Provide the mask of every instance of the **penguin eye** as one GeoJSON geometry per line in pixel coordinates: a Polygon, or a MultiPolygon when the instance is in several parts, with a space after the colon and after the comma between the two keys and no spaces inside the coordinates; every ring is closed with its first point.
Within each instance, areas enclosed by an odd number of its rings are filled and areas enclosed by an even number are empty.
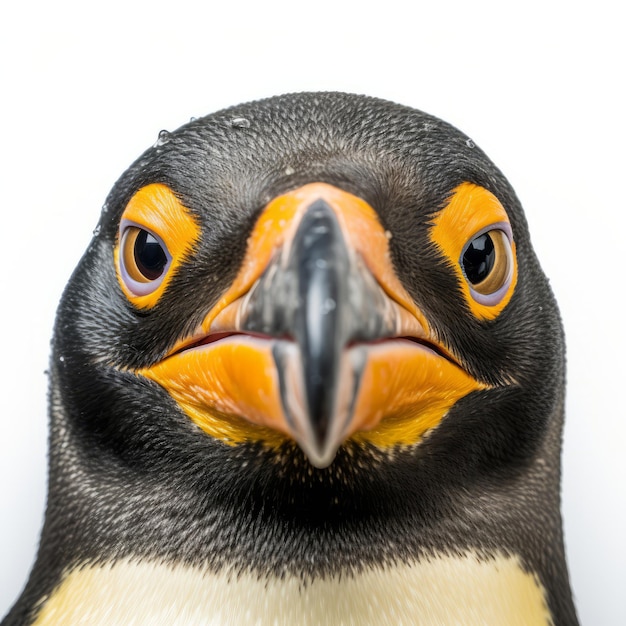
{"type": "Polygon", "coordinates": [[[120,267],[122,279],[130,292],[136,295],[145,295],[153,292],[161,283],[171,263],[171,256],[165,245],[157,235],[142,227],[132,224],[127,224],[123,229],[121,238],[120,251],[120,267]]]}
{"type": "Polygon", "coordinates": [[[137,190],[128,202],[121,216],[118,235],[113,252],[116,272],[120,287],[128,300],[138,309],[149,310],[157,304],[181,265],[193,252],[201,234],[199,221],[168,186],[161,183],[151,183],[137,190]]]}
{"type": "Polygon", "coordinates": [[[507,291],[513,275],[513,258],[510,238],[506,232],[498,228],[488,227],[490,228],[474,236],[466,245],[461,255],[461,266],[465,277],[469,285],[472,296],[477,302],[490,306],[495,305],[500,301],[507,291]]]}
{"type": "Polygon", "coordinates": [[[508,304],[516,288],[518,269],[516,247],[508,214],[499,199],[490,191],[473,183],[465,182],[455,188],[447,204],[434,215],[431,239],[449,267],[453,269],[464,299],[472,315],[479,320],[495,320],[508,304]]]}

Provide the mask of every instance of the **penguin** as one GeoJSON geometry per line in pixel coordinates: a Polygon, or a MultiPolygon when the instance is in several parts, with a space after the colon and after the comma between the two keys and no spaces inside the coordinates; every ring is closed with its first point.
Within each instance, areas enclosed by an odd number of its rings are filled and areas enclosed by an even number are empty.
{"type": "Polygon", "coordinates": [[[521,204],[507,179],[468,136],[432,115],[377,98],[339,93],[299,93],[239,105],[192,121],[173,132],[166,132],[123,173],[108,196],[91,243],[65,289],[57,312],[50,367],[50,442],[48,500],[38,554],[25,588],[2,623],[6,626],[66,624],[199,625],[576,625],[577,621],[565,560],[560,509],[560,453],[565,391],[564,338],[557,305],[534,252],[521,204]]]}

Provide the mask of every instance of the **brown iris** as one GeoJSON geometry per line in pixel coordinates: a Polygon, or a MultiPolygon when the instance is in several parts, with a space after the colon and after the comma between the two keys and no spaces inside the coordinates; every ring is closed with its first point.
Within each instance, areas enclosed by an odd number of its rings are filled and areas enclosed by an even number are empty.
{"type": "Polygon", "coordinates": [[[479,235],[470,241],[465,250],[462,257],[463,271],[473,290],[483,295],[488,295],[494,293],[504,286],[509,277],[511,268],[511,256],[509,239],[502,230],[495,229],[479,235]]]}
{"type": "Polygon", "coordinates": [[[151,282],[158,279],[163,273],[168,261],[167,256],[160,242],[149,231],[133,226],[129,226],[124,233],[122,241],[122,255],[125,268],[129,276],[137,282],[151,282]]]}

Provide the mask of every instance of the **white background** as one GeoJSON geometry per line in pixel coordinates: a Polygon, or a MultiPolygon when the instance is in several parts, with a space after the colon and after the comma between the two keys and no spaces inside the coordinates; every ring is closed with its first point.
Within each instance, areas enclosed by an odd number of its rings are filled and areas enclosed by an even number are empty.
{"type": "Polygon", "coordinates": [[[589,626],[626,624],[626,542],[624,366],[624,176],[626,147],[624,81],[626,59],[622,18],[617,15],[617,2],[462,2],[348,3],[319,1],[307,3],[239,2],[212,4],[109,2],[95,9],[85,2],[4,2],[0,11],[0,233],[2,269],[0,273],[0,615],[6,611],[24,583],[36,548],[45,499],[47,418],[45,372],[55,309],[65,283],[89,241],[105,196],[117,177],[157,136],[158,131],[240,101],[298,90],[339,90],[359,92],[395,100],[438,115],[467,132],[506,173],[525,205],[534,243],[560,303],[568,338],[568,418],[564,441],[563,509],[571,575],[581,621],[589,626]]]}

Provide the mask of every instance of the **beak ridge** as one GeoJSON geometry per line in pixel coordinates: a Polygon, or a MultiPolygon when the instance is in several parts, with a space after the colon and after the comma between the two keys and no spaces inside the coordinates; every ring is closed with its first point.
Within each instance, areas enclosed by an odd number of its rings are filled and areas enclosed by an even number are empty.
{"type": "Polygon", "coordinates": [[[335,409],[341,356],[347,340],[346,334],[347,324],[344,318],[349,311],[347,299],[347,278],[350,267],[348,252],[338,221],[331,208],[324,200],[320,199],[311,205],[300,223],[295,235],[288,265],[296,269],[298,301],[294,322],[294,336],[300,348],[303,368],[305,396],[316,448],[324,451],[335,409]]]}

